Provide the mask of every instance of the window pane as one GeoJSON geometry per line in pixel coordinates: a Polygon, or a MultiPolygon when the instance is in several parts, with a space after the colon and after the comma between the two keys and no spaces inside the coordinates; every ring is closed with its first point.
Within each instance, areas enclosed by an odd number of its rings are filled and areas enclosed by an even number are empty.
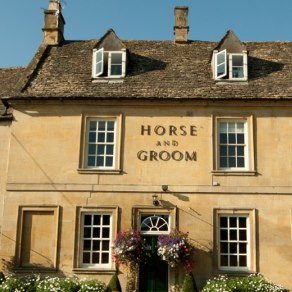
{"type": "Polygon", "coordinates": [[[108,228],[103,228],[102,231],[102,237],[105,238],[109,238],[110,234],[110,229],[108,228]]]}
{"type": "Polygon", "coordinates": [[[237,161],[237,167],[245,167],[245,165],[244,158],[238,158],[237,161]]]}
{"type": "Polygon", "coordinates": [[[98,140],[96,141],[101,142],[105,142],[105,134],[103,133],[98,133],[98,140]]]}
{"type": "Polygon", "coordinates": [[[114,140],[114,133],[108,133],[107,136],[107,142],[113,142],[114,140]]]}
{"type": "Polygon", "coordinates": [[[84,230],[84,236],[83,234],[84,238],[91,238],[91,228],[89,227],[85,227],[84,230]]]}
{"type": "Polygon", "coordinates": [[[244,123],[242,122],[237,122],[237,133],[244,133],[244,123]]]}
{"type": "Polygon", "coordinates": [[[104,240],[102,243],[102,251],[109,251],[110,247],[110,241],[108,240],[104,240]]]}
{"type": "Polygon", "coordinates": [[[91,240],[84,240],[83,245],[83,250],[91,250],[91,240]]]}
{"type": "Polygon", "coordinates": [[[101,155],[104,154],[105,145],[98,145],[97,150],[97,154],[100,154],[98,155],[102,154],[101,155]]]}
{"type": "Polygon", "coordinates": [[[225,73],[225,64],[221,64],[223,65],[219,65],[217,68],[217,76],[219,76],[225,73]]]}
{"type": "Polygon", "coordinates": [[[221,255],[220,260],[221,267],[222,266],[228,266],[228,256],[226,255],[221,255]]]}
{"type": "Polygon", "coordinates": [[[239,67],[233,67],[232,72],[232,77],[235,78],[242,78],[244,77],[243,68],[239,67]]]}
{"type": "Polygon", "coordinates": [[[227,133],[227,123],[225,122],[220,122],[220,133],[227,133]]]}
{"type": "Polygon", "coordinates": [[[100,240],[93,240],[93,245],[92,250],[95,251],[99,251],[100,249],[100,240]]]}
{"type": "Polygon", "coordinates": [[[236,227],[237,225],[237,217],[230,217],[229,220],[230,227],[236,227]]]}
{"type": "Polygon", "coordinates": [[[232,253],[237,253],[237,243],[230,243],[229,248],[230,249],[229,252],[232,253]]]}
{"type": "Polygon", "coordinates": [[[222,168],[226,168],[227,166],[227,157],[220,157],[220,167],[222,168]]]}
{"type": "Polygon", "coordinates": [[[237,256],[235,256],[231,255],[230,258],[230,266],[237,266],[237,256]]]}
{"type": "Polygon", "coordinates": [[[110,215],[103,215],[103,225],[110,225],[110,215]]]}
{"type": "Polygon", "coordinates": [[[115,123],[114,121],[108,121],[107,126],[107,130],[110,131],[114,131],[114,127],[115,123]]]}
{"type": "Polygon", "coordinates": [[[247,252],[246,243],[239,243],[239,253],[246,253],[247,252]]]}
{"type": "Polygon", "coordinates": [[[220,217],[220,227],[227,227],[227,222],[228,218],[226,217],[220,217]]]}
{"type": "Polygon", "coordinates": [[[107,122],[103,121],[99,121],[98,124],[98,131],[105,131],[105,123],[107,122]]]}
{"type": "Polygon", "coordinates": [[[237,134],[237,143],[240,144],[244,144],[245,143],[244,138],[244,134],[237,134]]]}
{"type": "Polygon", "coordinates": [[[236,164],[235,157],[229,157],[228,162],[228,166],[231,167],[236,167],[236,164]]]}
{"type": "Polygon", "coordinates": [[[102,253],[102,261],[100,262],[105,263],[109,263],[109,254],[107,253],[102,253]]]}
{"type": "Polygon", "coordinates": [[[109,167],[113,166],[113,157],[106,157],[106,166],[109,167]]]}
{"type": "Polygon", "coordinates": [[[227,146],[220,146],[220,156],[227,156],[227,146]]]}
{"type": "Polygon", "coordinates": [[[111,68],[111,75],[122,75],[122,66],[120,65],[112,65],[111,68]]]}
{"type": "Polygon", "coordinates": [[[228,239],[227,230],[221,230],[220,233],[220,240],[227,240],[228,239]]]}
{"type": "Polygon", "coordinates": [[[228,253],[228,243],[224,242],[220,244],[220,252],[223,253],[228,253]]]}
{"type": "Polygon", "coordinates": [[[101,215],[94,215],[94,219],[93,224],[96,225],[100,225],[101,219],[101,215]]]}
{"type": "Polygon", "coordinates": [[[88,153],[92,155],[95,155],[96,153],[96,145],[94,144],[89,144],[89,148],[88,153]]]}
{"type": "Polygon", "coordinates": [[[96,130],[96,126],[97,122],[95,121],[90,121],[89,124],[89,130],[95,132],[96,130]]]}
{"type": "Polygon", "coordinates": [[[231,156],[235,156],[235,146],[229,146],[228,149],[228,155],[231,156]]]}
{"type": "Polygon", "coordinates": [[[96,69],[95,67],[96,73],[102,72],[102,62],[98,62],[97,64],[96,62],[96,69]]]}
{"type": "Polygon", "coordinates": [[[84,252],[83,255],[83,263],[85,264],[90,263],[90,253],[84,252]]]}
{"type": "Polygon", "coordinates": [[[243,66],[243,56],[239,55],[233,55],[232,58],[232,65],[235,66],[243,66]]]}
{"type": "Polygon", "coordinates": [[[243,241],[247,240],[247,237],[246,230],[239,230],[239,240],[243,240],[243,241]]]}
{"type": "Polygon", "coordinates": [[[99,262],[99,253],[93,253],[92,256],[92,263],[94,264],[98,264],[99,262]]]}
{"type": "Polygon", "coordinates": [[[236,138],[235,134],[228,134],[228,143],[233,144],[235,144],[236,140],[236,138]]]}
{"type": "Polygon", "coordinates": [[[220,134],[220,143],[222,144],[226,144],[227,142],[227,134],[220,134]]]}
{"type": "Polygon", "coordinates": [[[96,227],[94,228],[93,229],[93,237],[95,238],[99,238],[100,236],[100,228],[96,227]]]}
{"type": "Polygon", "coordinates": [[[246,223],[246,217],[239,217],[239,227],[241,227],[242,228],[247,226],[246,223]]]}
{"type": "Polygon", "coordinates": [[[244,156],[244,146],[237,146],[237,155],[240,156],[244,156]]]}
{"type": "Polygon", "coordinates": [[[229,233],[229,240],[237,240],[237,230],[230,230],[229,233]]]}
{"type": "Polygon", "coordinates": [[[88,162],[87,163],[88,167],[94,167],[95,165],[95,156],[89,156],[88,158],[88,162]]]}
{"type": "Polygon", "coordinates": [[[91,215],[84,215],[84,225],[91,225],[91,217],[92,219],[91,215]]]}
{"type": "Polygon", "coordinates": [[[122,62],[122,53],[112,53],[111,56],[111,60],[112,64],[121,64],[122,62]]]}
{"type": "Polygon", "coordinates": [[[89,135],[89,142],[96,142],[96,133],[94,132],[90,132],[89,135]]]}
{"type": "Polygon", "coordinates": [[[239,256],[239,266],[243,267],[247,266],[247,257],[245,256],[239,256]]]}
{"type": "Polygon", "coordinates": [[[104,166],[104,157],[100,156],[99,157],[98,155],[97,160],[96,166],[104,166]]]}
{"type": "Polygon", "coordinates": [[[112,145],[108,145],[106,148],[106,154],[109,155],[113,155],[114,153],[114,146],[112,145]]]}
{"type": "Polygon", "coordinates": [[[231,133],[235,133],[235,122],[228,122],[228,132],[231,133]]]}

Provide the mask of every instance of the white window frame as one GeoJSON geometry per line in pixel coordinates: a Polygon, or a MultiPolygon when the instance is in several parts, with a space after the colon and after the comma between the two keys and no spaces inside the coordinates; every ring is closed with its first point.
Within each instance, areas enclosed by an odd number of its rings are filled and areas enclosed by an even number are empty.
{"type": "Polygon", "coordinates": [[[95,49],[93,50],[92,71],[92,78],[120,78],[125,77],[126,71],[126,49],[122,49],[121,51],[105,51],[104,48],[100,48],[102,49],[95,49]],[[112,61],[112,55],[114,54],[121,54],[122,56],[121,69],[121,74],[119,75],[113,75],[111,71],[112,61]],[[97,63],[101,63],[101,71],[97,72],[96,71],[96,67],[97,63]],[[101,52],[102,56],[101,60],[97,60],[97,55],[101,52]],[[107,72],[105,72],[105,64],[106,62],[108,66],[107,68],[107,72]]]}
{"type": "Polygon", "coordinates": [[[247,52],[239,53],[228,53],[226,49],[223,50],[218,52],[214,50],[214,79],[217,80],[222,81],[226,80],[239,81],[246,81],[248,76],[247,56],[247,52]],[[233,69],[232,60],[233,56],[242,56],[243,58],[243,77],[237,78],[239,77],[233,77],[233,69]],[[222,65],[224,64],[225,68],[224,73],[220,74],[222,75],[217,76],[218,72],[218,67],[222,65]],[[224,55],[224,62],[218,64],[218,60],[220,55],[224,55]]]}
{"type": "MultiPolygon", "coordinates": [[[[89,206],[78,206],[76,210],[76,215],[75,219],[76,225],[75,231],[74,252],[73,271],[76,273],[83,273],[88,270],[93,271],[93,270],[100,271],[115,271],[115,264],[112,258],[112,251],[113,241],[117,233],[118,219],[118,212],[119,208],[116,206],[95,206],[97,207],[89,206]],[[108,249],[105,253],[108,253],[108,263],[83,263],[83,257],[84,223],[83,225],[85,215],[99,215],[103,216],[106,215],[110,216],[110,225],[106,225],[105,224],[106,229],[109,226],[109,236],[104,239],[109,240],[108,249]]],[[[97,239],[98,238],[91,237],[91,239],[88,236],[85,240],[97,239]]],[[[103,240],[102,239],[102,230],[100,230],[100,235],[99,239],[103,240]]],[[[99,246],[100,250],[102,250],[102,245],[99,246]]],[[[91,242],[91,250],[93,246],[91,242]]]]}
{"type": "Polygon", "coordinates": [[[140,214],[140,230],[141,234],[146,235],[168,234],[169,234],[171,230],[170,225],[171,227],[171,218],[169,214],[165,214],[161,213],[153,214],[144,213],[140,214]],[[142,230],[143,225],[145,225],[145,222],[148,229],[149,230],[142,230]],[[167,226],[167,230],[161,230],[161,226],[162,227],[166,225],[167,226]],[[163,216],[167,216],[168,217],[168,221],[167,223],[163,217],[163,216]],[[149,217],[145,218],[142,222],[142,216],[147,216],[149,217]],[[145,221],[149,220],[148,221],[148,222],[145,221]]]}
{"type": "MultiPolygon", "coordinates": [[[[248,123],[246,119],[226,119],[222,118],[217,121],[217,161],[218,169],[221,170],[231,170],[242,171],[249,170],[249,146],[248,148],[249,142],[248,127],[248,123]],[[225,144],[221,143],[220,136],[221,132],[220,131],[220,127],[221,123],[226,123],[228,124],[233,123],[237,124],[238,123],[243,123],[244,125],[244,142],[243,144],[235,142],[236,143],[228,143],[228,140],[225,144]],[[228,151],[232,146],[235,147],[235,150],[237,153],[238,147],[244,147],[244,167],[236,167],[238,166],[232,167],[222,167],[220,163],[221,155],[220,146],[222,146],[222,144],[227,147],[228,151]]],[[[236,159],[240,156],[236,153],[234,157],[236,159]]],[[[231,155],[226,154],[227,160],[231,155]]],[[[227,134],[229,133],[228,131],[227,134]]]]}
{"type": "Polygon", "coordinates": [[[220,79],[226,76],[227,76],[228,71],[227,70],[227,53],[226,49],[217,53],[215,53],[215,77],[216,79],[220,79]],[[218,67],[222,65],[224,65],[224,73],[218,76],[217,77],[218,71],[218,67]],[[224,60],[223,62],[218,64],[218,60],[220,55],[224,56],[224,60]]]}
{"type": "Polygon", "coordinates": [[[247,54],[229,54],[228,59],[229,57],[229,79],[232,80],[247,80],[247,54]],[[234,67],[232,63],[234,55],[235,56],[242,56],[243,58],[243,77],[233,77],[233,67],[234,67]]]}
{"type": "Polygon", "coordinates": [[[257,271],[256,258],[256,232],[255,228],[256,224],[255,220],[256,216],[256,212],[255,209],[241,209],[243,210],[235,209],[214,209],[214,227],[215,225],[214,234],[214,248],[217,252],[216,255],[216,259],[217,267],[218,271],[227,272],[242,272],[244,273],[249,272],[253,273],[257,271]],[[227,217],[229,222],[231,217],[235,217],[238,223],[238,218],[242,217],[246,218],[246,228],[237,226],[233,227],[228,226],[224,228],[220,226],[220,217],[227,217]],[[220,240],[220,230],[226,230],[228,238],[227,240],[220,240]],[[240,266],[238,261],[240,256],[246,256],[246,266],[240,266]],[[221,265],[220,256],[224,255],[228,257],[228,265],[221,265]],[[230,265],[230,256],[236,256],[237,260],[237,265],[235,266],[230,265]],[[246,230],[246,240],[240,240],[239,236],[239,232],[246,230]],[[227,243],[228,248],[228,252],[221,252],[221,243],[227,243]],[[232,240],[229,239],[230,233],[231,230],[236,232],[236,239],[232,240]],[[240,252],[239,247],[240,244],[246,244],[246,252],[240,252]],[[237,251],[234,253],[230,252],[230,244],[236,245],[237,251]]]}
{"type": "MultiPolygon", "coordinates": [[[[79,169],[77,170],[81,173],[102,172],[109,172],[116,173],[121,171],[121,146],[122,114],[115,115],[99,115],[95,116],[87,115],[83,116],[82,121],[82,135],[80,151],[81,151],[79,169]],[[102,142],[99,143],[98,138],[98,131],[96,128],[96,141],[89,141],[90,133],[89,129],[91,121],[101,122],[103,121],[107,122],[114,121],[114,132],[109,132],[113,134],[113,142],[107,142],[107,138],[102,142]],[[94,166],[88,163],[89,156],[94,157],[95,161],[94,166]],[[108,157],[112,157],[112,165],[106,165],[105,160],[108,157]],[[104,161],[103,165],[98,165],[97,162],[98,157],[103,157],[104,161]],[[114,152],[109,153],[111,147],[114,152]],[[103,153],[100,152],[103,147],[103,153]],[[91,145],[91,148],[88,146],[91,145]]],[[[109,137],[107,131],[104,131],[103,133],[105,137],[109,137]]]]}
{"type": "Polygon", "coordinates": [[[102,48],[98,50],[96,49],[93,50],[93,58],[92,73],[92,77],[95,78],[103,74],[104,68],[104,49],[102,48]],[[101,65],[101,70],[98,72],[96,71],[97,65],[99,62],[101,65]],[[100,52],[101,59],[99,60],[98,61],[97,57],[99,54],[100,52]]]}
{"type": "Polygon", "coordinates": [[[113,219],[111,213],[91,212],[83,212],[81,218],[81,228],[80,232],[81,236],[80,241],[80,267],[87,268],[91,268],[110,269],[112,265],[112,251],[111,247],[112,243],[112,223],[113,219]],[[100,224],[95,225],[91,223],[90,225],[85,225],[84,221],[86,216],[91,216],[92,219],[94,215],[95,216],[100,216],[100,220],[101,220],[100,224]],[[90,228],[91,232],[91,237],[84,237],[84,232],[85,228],[90,228]],[[89,254],[90,258],[90,263],[84,263],[84,258],[83,260],[84,253],[89,254]],[[84,241],[90,241],[91,248],[88,250],[84,250],[84,241]],[[100,236],[94,237],[92,234],[94,229],[98,228],[100,229],[100,236]],[[102,253],[107,254],[108,256],[108,263],[102,263],[102,253]],[[99,241],[99,250],[93,250],[93,241],[99,241]],[[98,254],[99,259],[100,263],[92,263],[94,254],[98,254]],[[103,220],[104,216],[109,216],[109,225],[103,224],[103,220]],[[103,237],[102,233],[104,229],[109,229],[108,234],[110,235],[107,237],[103,237]],[[102,250],[104,241],[108,241],[108,250],[102,250]]]}

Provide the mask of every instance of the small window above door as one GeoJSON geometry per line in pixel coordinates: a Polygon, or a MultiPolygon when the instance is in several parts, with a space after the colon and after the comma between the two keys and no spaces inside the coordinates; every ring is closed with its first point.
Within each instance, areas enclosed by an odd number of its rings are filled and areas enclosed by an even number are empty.
{"type": "Polygon", "coordinates": [[[140,226],[140,232],[143,234],[168,234],[170,231],[170,223],[169,219],[170,219],[168,214],[141,214],[140,221],[141,219],[140,226]]]}

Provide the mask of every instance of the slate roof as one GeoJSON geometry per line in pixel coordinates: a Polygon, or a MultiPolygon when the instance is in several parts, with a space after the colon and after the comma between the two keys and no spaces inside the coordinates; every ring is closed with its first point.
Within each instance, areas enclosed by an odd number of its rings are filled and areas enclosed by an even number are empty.
{"type": "MultiPolygon", "coordinates": [[[[88,41],[64,41],[60,46],[48,46],[42,45],[32,61],[25,71],[21,70],[22,75],[17,86],[23,90],[17,94],[12,90],[10,95],[15,97],[80,99],[93,98],[127,98],[131,99],[142,98],[157,98],[161,99],[174,98],[201,99],[255,99],[274,98],[279,99],[292,98],[292,42],[251,42],[243,43],[249,53],[248,58],[248,82],[217,82],[212,78],[211,59],[213,49],[217,47],[219,42],[191,41],[187,44],[177,44],[172,41],[122,41],[128,50],[128,59],[127,74],[123,81],[117,80],[113,82],[105,83],[93,81],[91,77],[92,63],[92,49],[98,44],[98,40],[90,40],[88,41]]],[[[0,91],[1,97],[4,94],[0,91]]]]}
{"type": "MultiPolygon", "coordinates": [[[[23,72],[25,71],[25,67],[17,67],[13,68],[0,68],[0,97],[4,97],[16,95],[17,94],[17,90],[16,86],[15,86],[23,72]]],[[[10,111],[6,112],[6,109],[3,103],[0,100],[0,120],[6,119],[7,118],[11,118],[11,114],[10,111]]]]}

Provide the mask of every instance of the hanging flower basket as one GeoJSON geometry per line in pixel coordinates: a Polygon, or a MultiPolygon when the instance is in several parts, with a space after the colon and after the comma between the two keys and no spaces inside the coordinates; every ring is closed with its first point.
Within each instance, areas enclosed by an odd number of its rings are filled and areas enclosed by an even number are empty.
{"type": "Polygon", "coordinates": [[[142,264],[146,263],[147,259],[150,255],[145,241],[141,236],[140,232],[136,230],[132,229],[127,231],[122,231],[118,233],[114,242],[114,246],[113,257],[117,264],[126,265],[131,268],[135,268],[142,264]]]}
{"type": "Polygon", "coordinates": [[[179,231],[176,231],[168,235],[160,235],[158,238],[158,255],[164,260],[168,262],[171,267],[175,267],[182,264],[187,271],[191,271],[193,266],[192,255],[194,248],[190,241],[188,237],[188,233],[183,233],[179,231]]]}

